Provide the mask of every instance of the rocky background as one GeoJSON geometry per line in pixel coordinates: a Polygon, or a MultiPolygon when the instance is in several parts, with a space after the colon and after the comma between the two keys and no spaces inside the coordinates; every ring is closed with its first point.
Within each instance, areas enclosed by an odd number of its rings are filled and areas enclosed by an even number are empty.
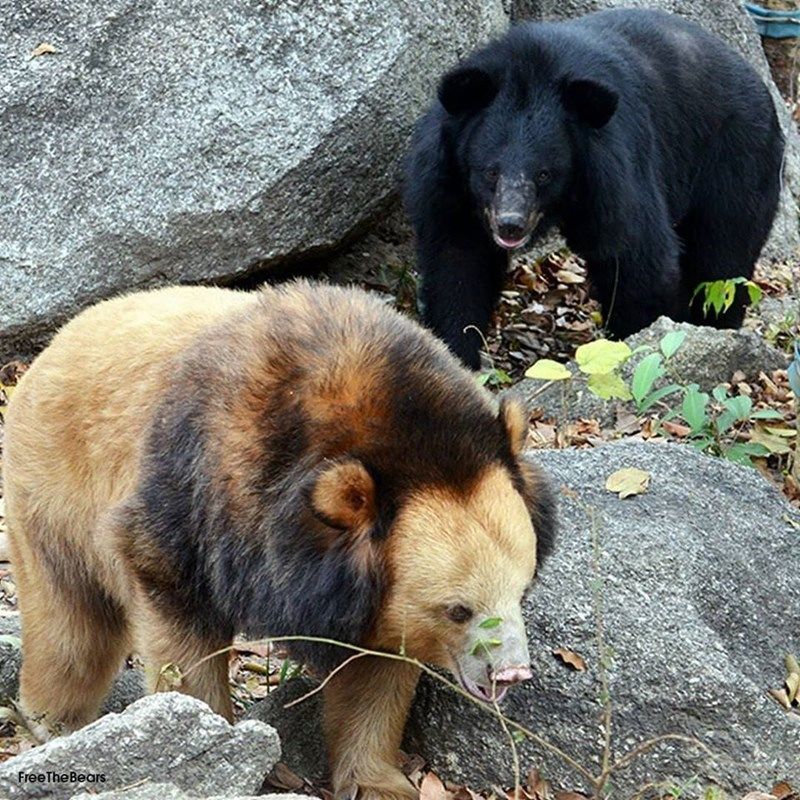
{"type": "MultiPolygon", "coordinates": [[[[0,0],[0,366],[0,407],[27,363],[58,324],[98,298],[162,283],[210,282],[249,287],[299,273],[361,285],[414,314],[413,242],[397,200],[399,162],[413,122],[433,95],[438,75],[462,55],[516,20],[561,18],[620,4],[611,0],[448,0],[236,3],[113,0],[31,4],[0,0]]],[[[671,370],[708,392],[718,386],[780,416],[783,447],[745,467],[695,451],[689,428],[676,418],[660,425],[627,402],[598,400],[571,359],[577,346],[601,336],[582,265],[556,239],[514,262],[488,342],[483,380],[492,391],[510,391],[523,399],[530,412],[529,447],[560,489],[561,536],[526,607],[536,679],[509,694],[505,714],[560,750],[560,755],[529,737],[516,742],[527,800],[577,800],[592,795],[591,778],[612,765],[604,797],[736,798],[758,789],[762,800],[796,800],[800,779],[800,709],[787,699],[793,672],[786,655],[800,656],[800,487],[792,469],[797,408],[786,370],[798,325],[800,152],[793,114],[797,73],[782,73],[783,98],[774,86],[759,38],[736,0],[629,0],[685,14],[721,35],[748,58],[771,86],[788,141],[782,208],[756,278],[764,297],[737,333],[659,321],[628,343],[657,345],[671,330],[687,333],[671,370]],[[522,377],[527,367],[542,356],[565,362],[574,376],[569,389],[522,377]],[[623,500],[605,487],[610,474],[633,467],[649,477],[641,493],[623,500]]],[[[0,555],[0,734],[0,797],[156,800],[254,796],[281,790],[329,798],[317,696],[285,709],[315,684],[276,647],[238,641],[231,658],[231,687],[241,722],[231,727],[198,702],[175,693],[142,699],[140,664],[133,658],[122,672],[101,719],[78,733],[38,746],[14,713],[21,645],[13,571],[0,555]],[[103,783],[21,784],[19,772],[102,772],[103,783]]],[[[496,719],[427,676],[422,682],[407,734],[405,770],[427,800],[476,800],[475,791],[502,799],[514,781],[512,746],[496,719]]],[[[763,424],[746,422],[734,432],[742,442],[764,434],[763,424]]]]}

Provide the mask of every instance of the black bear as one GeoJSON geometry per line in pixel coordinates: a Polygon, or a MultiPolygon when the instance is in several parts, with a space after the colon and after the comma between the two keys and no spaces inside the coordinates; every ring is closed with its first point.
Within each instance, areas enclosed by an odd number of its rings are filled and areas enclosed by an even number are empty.
{"type": "Polygon", "coordinates": [[[435,104],[419,122],[406,165],[405,202],[416,232],[422,282],[420,304],[424,321],[469,367],[478,368],[480,340],[500,291],[509,255],[557,225],[572,250],[586,260],[595,296],[602,305],[609,334],[620,338],[641,329],[663,314],[676,319],[727,327],[740,326],[744,311],[743,294],[723,316],[706,319],[691,297],[699,282],[750,275],[771,227],[779,199],[784,141],[771,97],[757,73],[732,49],[699,26],[677,16],[653,10],[609,10],[561,23],[523,23],[465,60],[441,79],[435,104]]]}

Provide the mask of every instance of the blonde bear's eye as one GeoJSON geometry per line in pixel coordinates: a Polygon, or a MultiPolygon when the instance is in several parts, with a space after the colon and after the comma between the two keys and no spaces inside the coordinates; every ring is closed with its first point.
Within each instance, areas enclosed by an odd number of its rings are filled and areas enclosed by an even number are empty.
{"type": "Polygon", "coordinates": [[[473,610],[464,605],[460,604],[456,604],[447,608],[446,615],[451,621],[460,624],[469,621],[473,616],[473,610]]]}

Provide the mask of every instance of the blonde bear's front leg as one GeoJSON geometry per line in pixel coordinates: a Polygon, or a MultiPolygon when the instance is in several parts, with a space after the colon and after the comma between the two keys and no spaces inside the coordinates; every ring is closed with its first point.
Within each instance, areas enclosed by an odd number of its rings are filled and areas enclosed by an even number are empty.
{"type": "Polygon", "coordinates": [[[331,767],[334,794],[338,798],[358,797],[362,800],[407,800],[418,797],[418,793],[399,769],[399,750],[409,709],[419,677],[419,668],[406,663],[367,656],[354,661],[334,676],[325,689],[325,728],[331,767]]]}

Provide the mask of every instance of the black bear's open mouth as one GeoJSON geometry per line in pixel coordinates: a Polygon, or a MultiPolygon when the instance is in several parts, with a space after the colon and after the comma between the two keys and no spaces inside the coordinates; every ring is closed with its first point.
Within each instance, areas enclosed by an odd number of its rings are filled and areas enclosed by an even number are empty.
{"type": "Polygon", "coordinates": [[[497,233],[493,231],[493,237],[496,244],[501,247],[507,250],[515,250],[524,247],[528,242],[530,238],[529,234],[519,239],[513,240],[503,238],[497,233]]]}

